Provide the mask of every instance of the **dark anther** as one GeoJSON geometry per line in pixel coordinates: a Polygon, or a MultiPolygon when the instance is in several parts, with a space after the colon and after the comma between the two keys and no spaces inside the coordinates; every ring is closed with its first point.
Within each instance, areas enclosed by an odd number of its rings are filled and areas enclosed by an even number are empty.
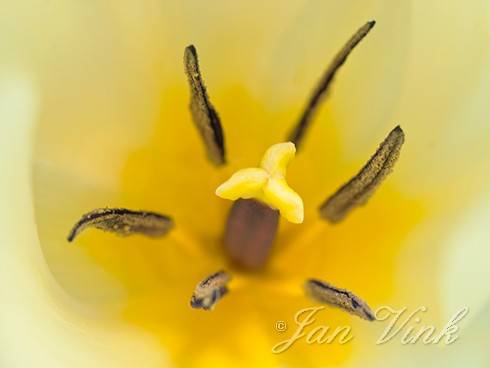
{"type": "Polygon", "coordinates": [[[324,73],[321,80],[308,101],[299,119],[290,135],[288,140],[292,141],[299,150],[303,138],[310,124],[314,114],[319,104],[326,95],[337,72],[344,63],[351,52],[357,45],[369,32],[375,26],[375,21],[370,21],[360,28],[351,38],[338,53],[333,60],[324,73]]]}
{"type": "Polygon", "coordinates": [[[73,227],[68,237],[68,241],[73,241],[78,234],[85,229],[91,227],[125,236],[137,233],[152,237],[157,237],[162,236],[168,232],[173,226],[173,222],[170,217],[153,212],[139,211],[134,211],[122,208],[104,208],[100,209],[96,209],[85,214],[81,218],[73,227]]]}
{"type": "Polygon", "coordinates": [[[191,95],[190,107],[193,120],[198,130],[205,145],[208,157],[216,166],[222,165],[226,162],[225,151],[224,135],[219,116],[209,100],[205,86],[200,72],[196,48],[192,44],[185,49],[184,60],[185,70],[188,77],[191,95]]]}
{"type": "Polygon", "coordinates": [[[306,291],[311,297],[317,301],[328,305],[334,307],[340,308],[350,313],[367,320],[372,321],[376,320],[374,314],[368,304],[348,290],[339,288],[320,280],[314,279],[310,279],[306,281],[305,286],[306,291]]]}

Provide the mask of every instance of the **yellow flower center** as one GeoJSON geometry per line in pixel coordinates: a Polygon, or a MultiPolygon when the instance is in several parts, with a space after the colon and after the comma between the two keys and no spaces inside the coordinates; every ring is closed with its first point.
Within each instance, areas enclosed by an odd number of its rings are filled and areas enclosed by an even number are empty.
{"type": "MultiPolygon", "coordinates": [[[[239,360],[253,364],[300,366],[309,361],[325,365],[340,363],[347,358],[354,344],[328,346],[328,350],[299,344],[285,354],[273,356],[270,350],[279,337],[272,327],[280,319],[294,325],[292,318],[298,310],[310,304],[304,297],[302,287],[304,280],[313,277],[330,280],[336,284],[362,291],[362,296],[377,305],[393,292],[393,278],[402,241],[420,217],[420,206],[389,185],[367,211],[359,211],[349,222],[339,225],[336,231],[315,216],[314,211],[327,192],[336,188],[347,171],[359,167],[341,159],[340,140],[331,112],[319,111],[317,117],[325,123],[318,125],[291,176],[291,183],[303,194],[307,210],[305,225],[300,228],[287,223],[277,234],[277,246],[267,268],[258,273],[244,275],[238,272],[233,274],[232,297],[227,297],[219,307],[219,313],[204,314],[189,307],[189,298],[198,281],[226,264],[221,239],[228,206],[209,195],[223,178],[223,172],[207,165],[193,127],[188,122],[188,111],[182,108],[188,101],[188,91],[179,85],[166,87],[162,97],[162,116],[156,118],[150,141],[139,148],[133,148],[121,170],[119,185],[106,185],[115,191],[109,193],[105,185],[85,185],[86,180],[71,180],[73,171],[91,180],[117,177],[106,172],[115,166],[113,161],[103,161],[99,152],[76,144],[78,155],[66,155],[65,147],[58,144],[60,132],[66,130],[66,119],[48,115],[42,123],[36,155],[40,162],[52,162],[70,168],[61,174],[48,166],[37,165],[35,172],[36,214],[44,253],[53,275],[84,315],[89,311],[103,318],[110,311],[157,336],[171,360],[180,365],[229,366],[239,360]],[[68,247],[64,236],[72,221],[84,211],[107,204],[114,204],[130,208],[148,208],[171,214],[178,225],[161,242],[138,236],[129,238],[89,231],[77,241],[77,247],[68,247]]],[[[213,93],[221,112],[234,126],[226,132],[228,145],[231,149],[229,168],[242,167],[239,161],[256,154],[258,146],[276,140],[286,118],[290,117],[297,107],[288,103],[274,116],[242,86],[231,90],[213,93]],[[243,140],[245,132],[255,139],[243,140]]],[[[303,202],[299,196],[292,202],[286,194],[296,193],[285,183],[286,166],[294,156],[294,144],[284,143],[270,148],[259,168],[251,168],[229,195],[235,199],[250,197],[267,204],[266,209],[296,222],[303,221],[303,202]]],[[[120,157],[118,151],[106,144],[108,136],[121,127],[118,115],[118,124],[102,129],[87,129],[81,132],[82,141],[94,142],[105,148],[105,157],[120,157]]],[[[213,300],[222,296],[206,293],[209,280],[224,288],[226,275],[218,273],[198,284],[196,297],[204,296],[204,307],[212,306],[213,300]]],[[[325,315],[330,325],[341,325],[350,322],[349,315],[333,309],[325,315]]],[[[317,93],[306,112],[309,117],[319,99],[317,93]]],[[[337,67],[345,61],[346,53],[336,59],[337,67]]],[[[302,137],[305,125],[300,124],[301,132],[294,137],[302,137]]],[[[79,124],[90,122],[85,116],[79,124]]],[[[324,81],[332,80],[332,73],[324,81]]]]}

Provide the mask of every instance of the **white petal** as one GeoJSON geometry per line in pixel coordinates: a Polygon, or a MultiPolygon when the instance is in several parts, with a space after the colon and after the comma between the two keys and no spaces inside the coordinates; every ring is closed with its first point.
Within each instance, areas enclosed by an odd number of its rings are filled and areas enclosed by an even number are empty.
{"type": "Polygon", "coordinates": [[[479,200],[466,212],[455,228],[450,231],[441,262],[440,284],[442,296],[441,304],[443,309],[443,314],[447,319],[456,310],[466,306],[470,309],[467,320],[477,315],[490,300],[490,192],[487,197],[479,200]]]}
{"type": "Polygon", "coordinates": [[[0,78],[0,169],[4,176],[0,184],[0,295],[0,328],[1,365],[9,368],[40,367],[60,368],[69,366],[74,368],[92,366],[114,367],[155,366],[164,366],[165,362],[158,345],[152,338],[124,324],[111,320],[104,321],[89,318],[86,310],[81,309],[68,297],[54,280],[46,265],[37,236],[33,205],[31,181],[31,156],[33,127],[38,118],[38,93],[31,80],[12,72],[9,79],[0,78]]]}

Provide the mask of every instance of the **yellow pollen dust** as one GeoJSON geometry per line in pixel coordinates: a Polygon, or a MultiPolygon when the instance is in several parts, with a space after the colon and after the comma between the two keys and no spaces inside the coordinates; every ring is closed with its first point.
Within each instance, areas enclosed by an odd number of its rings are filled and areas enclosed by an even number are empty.
{"type": "Polygon", "coordinates": [[[258,200],[279,211],[282,216],[292,223],[302,223],[304,218],[304,208],[302,199],[287,183],[285,177],[287,167],[295,156],[296,148],[293,142],[277,143],[270,147],[265,153],[261,162],[260,167],[242,169],[237,171],[225,182],[216,189],[216,195],[224,199],[235,200],[242,198],[246,199],[253,198],[258,200]]]}

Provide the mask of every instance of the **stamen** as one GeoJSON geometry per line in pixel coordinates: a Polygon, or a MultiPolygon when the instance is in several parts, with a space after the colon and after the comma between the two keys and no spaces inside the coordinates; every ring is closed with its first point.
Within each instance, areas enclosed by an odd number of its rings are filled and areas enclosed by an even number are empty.
{"type": "Polygon", "coordinates": [[[228,291],[227,284],[231,278],[229,274],[224,271],[219,271],[207,277],[197,285],[191,298],[190,304],[192,308],[207,310],[212,310],[214,306],[228,291]]]}
{"type": "Polygon", "coordinates": [[[197,52],[194,46],[190,45],[185,49],[184,58],[185,71],[187,75],[189,83],[191,95],[190,107],[193,120],[202,138],[206,148],[208,157],[212,163],[218,166],[226,163],[225,152],[224,135],[219,116],[209,100],[201,75],[199,68],[197,52]]]}
{"type": "Polygon", "coordinates": [[[338,288],[323,281],[315,279],[310,279],[306,281],[305,286],[306,291],[311,297],[320,302],[330,306],[340,308],[350,313],[367,320],[372,321],[376,320],[374,314],[366,302],[365,302],[351,292],[345,289],[338,288]]]}
{"type": "Polygon", "coordinates": [[[165,235],[173,226],[173,222],[171,218],[167,216],[153,212],[138,211],[134,211],[122,208],[105,208],[101,209],[96,209],[85,214],[81,218],[73,227],[68,236],[68,242],[73,241],[78,234],[87,228],[92,227],[105,231],[115,233],[122,236],[127,236],[132,234],[139,233],[151,237],[157,237],[165,235]]]}
{"type": "Polygon", "coordinates": [[[369,32],[375,26],[375,21],[370,21],[360,28],[343,47],[328,67],[318,85],[309,100],[298,122],[288,138],[291,141],[296,144],[298,149],[315,112],[317,107],[327,93],[332,82],[338,70],[344,63],[351,52],[356,46],[369,32]]]}
{"type": "Polygon", "coordinates": [[[339,189],[321,205],[319,210],[322,217],[333,223],[339,222],[355,207],[365,204],[386,177],[392,170],[399,156],[402,144],[404,143],[404,131],[398,126],[390,132],[390,133],[381,144],[376,152],[359,173],[339,189]]]}

